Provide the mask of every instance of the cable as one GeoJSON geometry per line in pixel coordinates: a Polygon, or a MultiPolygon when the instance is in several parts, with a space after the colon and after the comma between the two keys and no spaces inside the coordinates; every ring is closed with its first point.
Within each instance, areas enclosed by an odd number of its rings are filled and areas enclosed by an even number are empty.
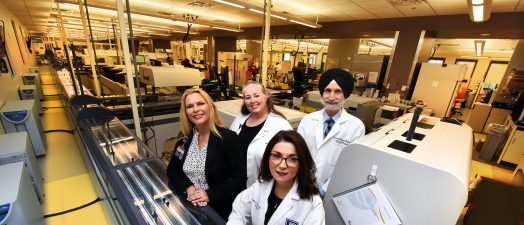
{"type": "Polygon", "coordinates": [[[69,213],[89,206],[100,201],[101,200],[98,196],[96,199],[86,204],[70,209],[56,213],[44,215],[44,218],[47,218],[52,217],[69,213]]]}
{"type": "Polygon", "coordinates": [[[189,23],[186,25],[188,26],[187,31],[182,40],[183,43],[186,43],[191,41],[189,37],[190,33],[190,28],[193,26],[191,25],[193,24],[189,23]]]}
{"type": "Polygon", "coordinates": [[[60,129],[56,129],[54,130],[47,130],[43,132],[45,133],[60,132],[64,132],[72,134],[74,134],[74,130],[68,130],[60,129]]]}

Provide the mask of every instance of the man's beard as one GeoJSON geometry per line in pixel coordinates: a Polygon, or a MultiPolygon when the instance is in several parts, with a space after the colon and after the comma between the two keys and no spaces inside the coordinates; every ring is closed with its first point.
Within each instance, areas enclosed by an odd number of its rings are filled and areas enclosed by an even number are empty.
{"type": "Polygon", "coordinates": [[[321,97],[320,101],[323,106],[324,106],[325,110],[330,111],[338,111],[343,105],[345,101],[346,100],[344,100],[339,103],[332,103],[324,101],[321,97]]]}

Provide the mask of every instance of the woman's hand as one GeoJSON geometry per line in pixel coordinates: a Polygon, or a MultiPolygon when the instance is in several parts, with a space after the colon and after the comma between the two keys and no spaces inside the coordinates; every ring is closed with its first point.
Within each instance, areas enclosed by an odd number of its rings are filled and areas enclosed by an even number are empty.
{"type": "Polygon", "coordinates": [[[189,190],[188,192],[188,196],[187,200],[191,202],[193,205],[198,206],[196,205],[203,207],[201,206],[206,206],[209,200],[208,197],[207,192],[203,189],[195,189],[195,191],[194,192],[190,194],[189,190]]]}
{"type": "Polygon", "coordinates": [[[187,196],[189,196],[195,193],[197,189],[196,190],[195,186],[192,185],[190,186],[186,189],[187,196]]]}

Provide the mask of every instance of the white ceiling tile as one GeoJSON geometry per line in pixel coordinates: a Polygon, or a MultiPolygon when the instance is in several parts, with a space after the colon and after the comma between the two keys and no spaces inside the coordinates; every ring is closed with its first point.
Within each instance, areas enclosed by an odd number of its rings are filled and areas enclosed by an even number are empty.
{"type": "Polygon", "coordinates": [[[371,10],[374,8],[391,7],[391,4],[385,0],[367,0],[369,1],[355,2],[355,4],[366,9],[371,10]]]}
{"type": "Polygon", "coordinates": [[[374,8],[372,12],[380,18],[388,18],[403,17],[403,16],[399,11],[392,7],[384,7],[382,8],[374,8]]]}
{"type": "Polygon", "coordinates": [[[514,1],[510,2],[498,2],[495,4],[494,2],[492,5],[492,12],[513,12],[515,8],[517,5],[518,1],[514,1]]]}
{"type": "Polygon", "coordinates": [[[407,17],[424,16],[431,16],[435,15],[435,14],[431,8],[426,4],[420,4],[416,6],[400,6],[396,7],[407,17]]]}
{"type": "Polygon", "coordinates": [[[459,14],[466,14],[468,13],[468,9],[467,5],[463,4],[462,5],[452,4],[444,4],[434,5],[432,4],[433,9],[437,12],[438,15],[442,15],[459,14]]]}

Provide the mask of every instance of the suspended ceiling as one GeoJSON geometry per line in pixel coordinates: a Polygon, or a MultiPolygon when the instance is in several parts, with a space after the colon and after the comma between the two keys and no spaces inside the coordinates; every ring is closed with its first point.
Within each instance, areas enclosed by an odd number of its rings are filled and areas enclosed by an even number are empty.
{"type": "MultiPolygon", "coordinates": [[[[273,0],[273,13],[299,19],[313,23],[328,24],[333,22],[383,19],[388,18],[413,18],[429,16],[456,15],[468,16],[467,0],[273,0]]],[[[186,18],[191,22],[201,23],[232,28],[239,28],[260,27],[263,21],[262,15],[245,9],[241,9],[211,0],[129,0],[131,12],[179,20],[186,18]]],[[[57,25],[52,23],[55,19],[49,16],[53,14],[57,14],[57,10],[51,10],[57,6],[52,0],[0,0],[5,5],[15,14],[30,31],[43,31],[57,25]]],[[[187,29],[187,23],[159,19],[143,18],[134,15],[133,24],[139,24],[157,26],[164,29],[145,28],[144,33],[166,35],[173,31],[179,31],[187,29]]],[[[492,4],[492,13],[511,12],[524,12],[524,0],[494,0],[492,4]]],[[[90,7],[91,18],[109,20],[116,17],[116,13],[112,11],[95,9],[90,7]]],[[[116,8],[114,0],[89,0],[88,4],[112,9],[116,8]]],[[[77,6],[61,4],[65,16],[79,17],[77,6]]],[[[262,0],[246,0],[236,2],[261,9],[264,5],[262,0]]],[[[195,32],[216,31],[216,29],[208,26],[193,25],[191,30],[195,32]]],[[[272,26],[289,25],[294,23],[276,18],[272,18],[272,26]]],[[[78,1],[66,0],[57,1],[75,3],[78,1]]],[[[306,30],[315,30],[310,28],[306,30]]]]}

